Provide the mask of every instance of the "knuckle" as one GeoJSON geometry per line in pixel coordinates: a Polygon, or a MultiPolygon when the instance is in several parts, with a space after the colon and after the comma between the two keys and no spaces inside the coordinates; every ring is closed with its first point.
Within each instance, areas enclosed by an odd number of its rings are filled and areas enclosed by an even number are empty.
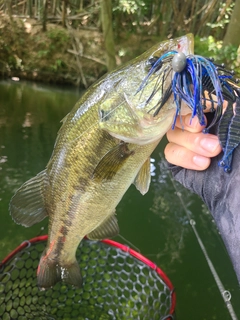
{"type": "Polygon", "coordinates": [[[173,143],[169,143],[165,148],[164,150],[164,154],[167,161],[173,164],[178,165],[182,164],[184,162],[184,158],[185,160],[187,154],[187,150],[183,147],[180,146],[173,143]]]}

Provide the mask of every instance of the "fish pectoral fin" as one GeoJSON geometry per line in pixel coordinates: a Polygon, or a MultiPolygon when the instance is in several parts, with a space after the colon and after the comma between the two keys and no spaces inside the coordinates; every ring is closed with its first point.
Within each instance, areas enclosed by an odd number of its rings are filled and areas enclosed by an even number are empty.
{"type": "Polygon", "coordinates": [[[101,240],[106,238],[110,238],[115,236],[119,234],[119,228],[116,216],[114,211],[114,214],[104,220],[100,226],[99,226],[87,235],[87,237],[91,240],[101,240]]]}
{"type": "Polygon", "coordinates": [[[10,202],[9,210],[12,217],[15,222],[24,226],[28,227],[43,220],[47,215],[44,205],[44,197],[43,193],[45,188],[47,176],[45,170],[37,175],[26,182],[17,190],[15,194],[12,198],[10,202]]]}
{"type": "Polygon", "coordinates": [[[118,145],[113,148],[107,153],[106,153],[97,165],[93,173],[93,179],[103,180],[104,179],[108,180],[112,179],[124,164],[128,157],[134,154],[134,151],[130,151],[128,148],[128,144],[124,142],[120,142],[118,145]]]}
{"type": "Polygon", "coordinates": [[[148,192],[151,180],[150,163],[150,158],[148,158],[142,166],[136,177],[134,181],[134,183],[136,187],[141,193],[143,195],[147,193],[148,192]]]}

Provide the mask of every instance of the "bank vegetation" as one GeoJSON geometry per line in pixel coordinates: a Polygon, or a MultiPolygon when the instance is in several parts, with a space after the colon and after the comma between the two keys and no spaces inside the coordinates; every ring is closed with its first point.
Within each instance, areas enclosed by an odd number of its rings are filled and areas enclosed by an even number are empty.
{"type": "Polygon", "coordinates": [[[203,55],[213,57],[222,62],[226,63],[229,68],[234,68],[238,74],[239,67],[238,50],[240,42],[240,23],[238,18],[240,13],[240,0],[228,0],[224,1],[216,0],[151,0],[25,0],[0,0],[0,73],[2,77],[11,77],[36,80],[47,82],[69,83],[83,87],[87,87],[108,70],[111,70],[144,51],[153,44],[162,40],[192,32],[195,36],[195,51],[203,55]]]}

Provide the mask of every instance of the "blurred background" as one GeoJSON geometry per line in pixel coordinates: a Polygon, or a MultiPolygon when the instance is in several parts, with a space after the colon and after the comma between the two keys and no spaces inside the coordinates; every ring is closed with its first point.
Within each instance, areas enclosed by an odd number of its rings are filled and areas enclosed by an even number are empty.
{"type": "MultiPolygon", "coordinates": [[[[61,125],[60,121],[72,108],[87,87],[108,71],[127,62],[160,41],[193,32],[195,39],[195,53],[210,57],[234,70],[237,77],[240,73],[239,47],[240,41],[240,1],[196,0],[113,1],[53,0],[0,0],[0,74],[2,78],[0,85],[0,260],[24,240],[47,233],[47,220],[30,228],[25,228],[14,223],[8,212],[8,204],[13,194],[24,182],[44,169],[51,155],[57,133],[61,125]]],[[[124,196],[117,209],[117,213],[120,227],[120,236],[113,240],[127,244],[153,261],[165,271],[176,289],[177,297],[176,315],[178,320],[223,320],[232,319],[189,222],[189,217],[196,222],[196,228],[207,252],[225,287],[231,294],[231,300],[237,316],[240,317],[239,303],[240,299],[239,285],[223,243],[210,214],[200,199],[173,182],[165,165],[163,151],[166,142],[164,138],[152,156],[152,183],[149,191],[143,198],[133,185],[124,196]]]]}
{"type": "Polygon", "coordinates": [[[143,52],[157,42],[189,33],[193,33],[195,37],[195,52],[208,57],[212,57],[231,68],[239,75],[239,60],[238,55],[240,24],[239,20],[240,12],[240,0],[228,0],[224,1],[216,0],[165,0],[106,0],[102,1],[82,0],[0,0],[0,74],[4,77],[15,76],[24,79],[37,80],[45,82],[68,83],[86,88],[108,70],[109,71],[143,52]]]}

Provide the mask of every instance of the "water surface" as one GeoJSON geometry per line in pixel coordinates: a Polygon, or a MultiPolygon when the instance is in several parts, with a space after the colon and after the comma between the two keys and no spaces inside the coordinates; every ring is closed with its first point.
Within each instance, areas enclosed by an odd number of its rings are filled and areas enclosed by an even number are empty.
{"type": "MultiPolygon", "coordinates": [[[[175,286],[177,295],[177,303],[176,312],[178,320],[224,320],[231,319],[190,224],[185,210],[180,201],[180,197],[190,212],[190,216],[196,223],[196,228],[217,271],[226,289],[231,292],[233,308],[240,319],[240,312],[239,307],[240,295],[239,286],[230,261],[222,241],[209,214],[199,198],[176,185],[177,192],[164,165],[162,153],[166,141],[164,139],[152,156],[152,181],[149,193],[143,196],[132,186],[124,196],[117,209],[121,236],[125,238],[118,237],[114,240],[136,247],[146,256],[153,261],[165,271],[175,286]]],[[[0,82],[0,260],[18,245],[25,240],[47,232],[47,220],[40,223],[30,228],[25,228],[14,223],[8,213],[8,205],[11,197],[21,184],[44,169],[51,155],[57,132],[61,125],[60,121],[71,109],[82,93],[80,91],[67,88],[48,86],[38,84],[6,82],[0,82]]]]}

